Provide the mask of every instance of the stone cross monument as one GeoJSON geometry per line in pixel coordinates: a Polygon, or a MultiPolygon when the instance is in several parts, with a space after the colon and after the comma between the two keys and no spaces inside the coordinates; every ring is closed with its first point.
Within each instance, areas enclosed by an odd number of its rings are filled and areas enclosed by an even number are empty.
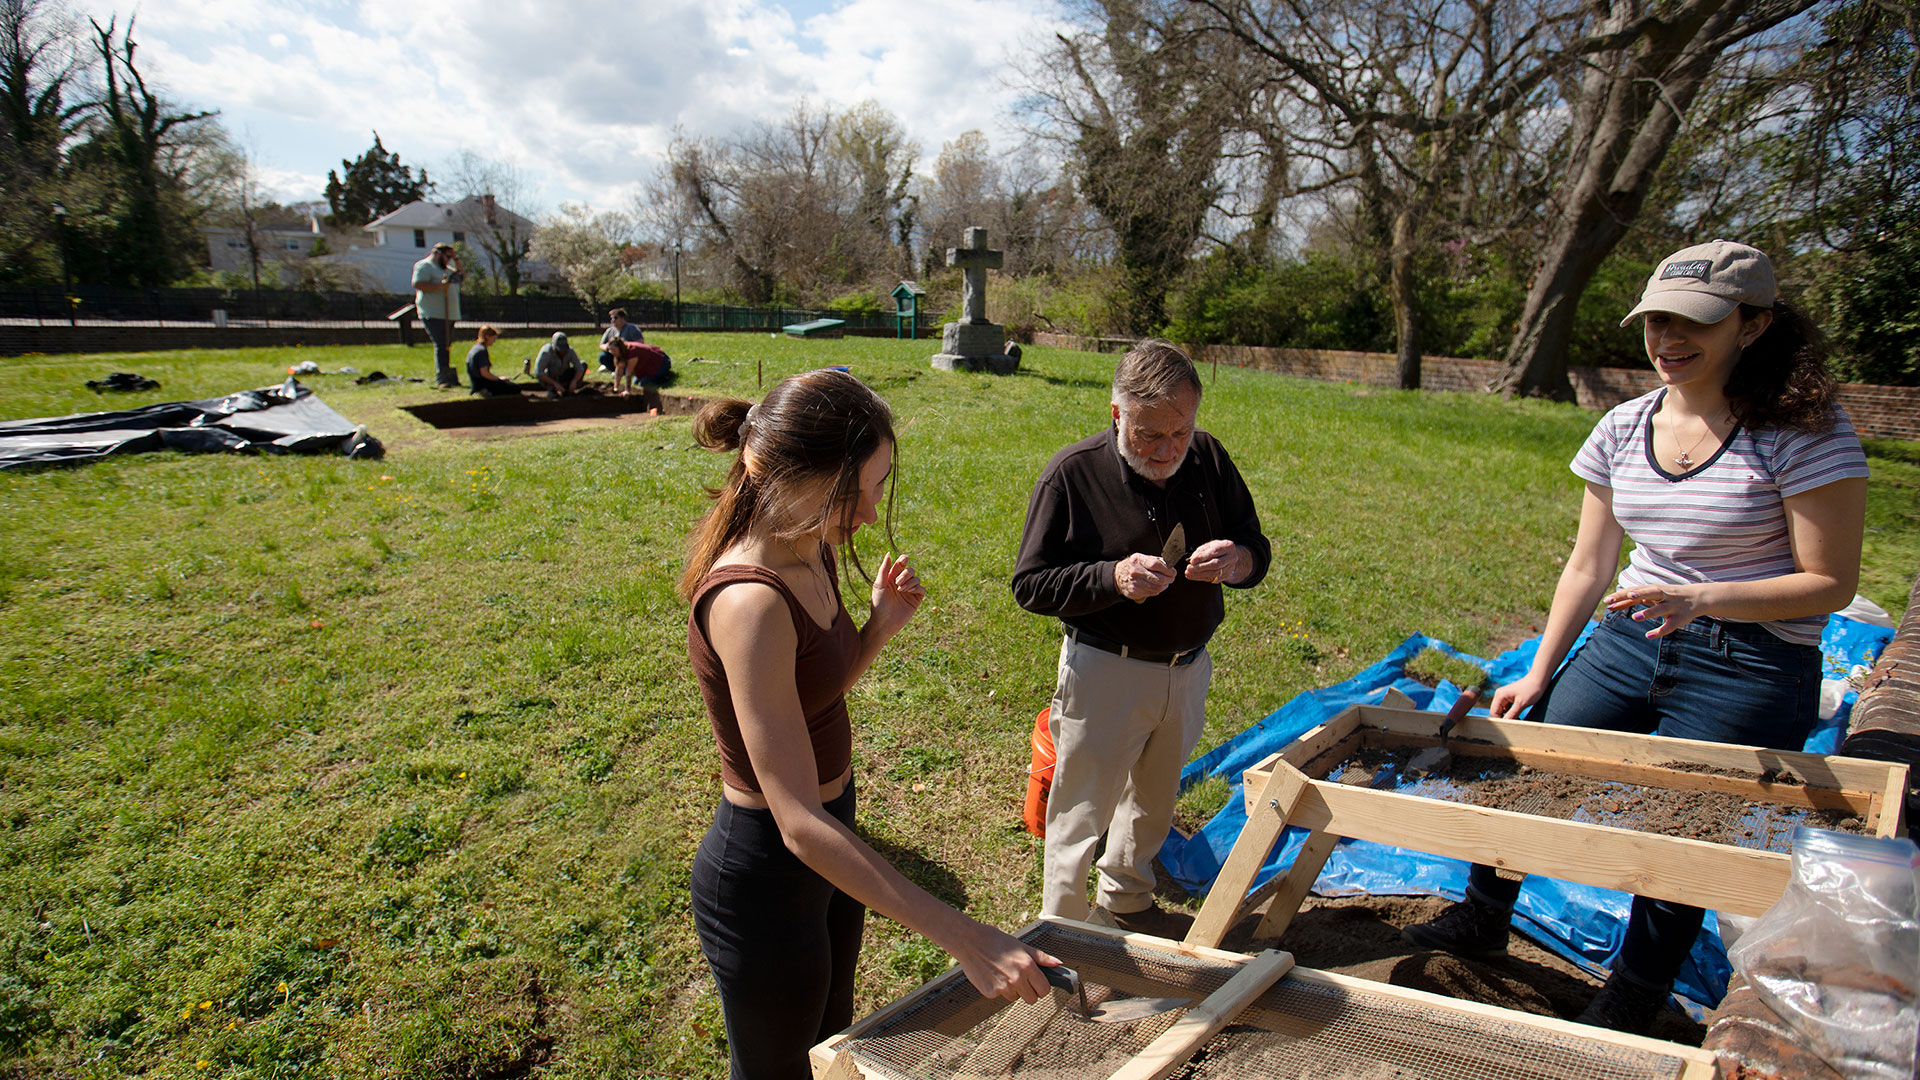
{"type": "Polygon", "coordinates": [[[1003,266],[1003,252],[987,249],[987,229],[972,226],[965,232],[965,247],[946,251],[946,265],[962,267],[964,275],[963,304],[965,313],[960,321],[944,324],[942,339],[942,351],[931,358],[932,367],[942,370],[988,371],[998,374],[1009,374],[1018,368],[1018,357],[1007,355],[1004,327],[988,322],[985,302],[986,270],[1003,266]]]}

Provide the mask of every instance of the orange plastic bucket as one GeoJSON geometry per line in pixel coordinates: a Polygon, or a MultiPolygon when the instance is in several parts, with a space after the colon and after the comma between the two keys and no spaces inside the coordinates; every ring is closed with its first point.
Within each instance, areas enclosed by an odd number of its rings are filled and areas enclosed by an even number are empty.
{"type": "Polygon", "coordinates": [[[1023,811],[1023,824],[1033,835],[1044,838],[1047,803],[1055,768],[1056,754],[1049,728],[1050,707],[1039,710],[1031,738],[1032,756],[1028,785],[1023,811]]]}

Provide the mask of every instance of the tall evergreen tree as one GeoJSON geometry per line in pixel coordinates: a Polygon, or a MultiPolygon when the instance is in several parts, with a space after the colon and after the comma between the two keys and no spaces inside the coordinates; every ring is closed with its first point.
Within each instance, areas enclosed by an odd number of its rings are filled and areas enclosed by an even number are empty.
{"type": "Polygon", "coordinates": [[[362,225],[426,196],[433,186],[424,168],[416,171],[403,164],[398,156],[384,147],[376,130],[372,146],[357,159],[342,159],[342,171],[330,170],[325,192],[330,211],[328,222],[336,226],[362,225]]]}

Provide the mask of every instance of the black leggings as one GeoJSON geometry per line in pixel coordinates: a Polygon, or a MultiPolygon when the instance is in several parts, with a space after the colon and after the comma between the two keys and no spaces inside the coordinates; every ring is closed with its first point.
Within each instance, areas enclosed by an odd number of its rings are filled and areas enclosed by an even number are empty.
{"type": "MultiPolygon", "coordinates": [[[[811,1079],[808,1049],[852,1022],[856,967],[866,909],[805,865],[785,847],[771,812],[722,801],[693,861],[691,895],[697,932],[720,993],[729,1043],[732,1080],[811,1079]]],[[[855,802],[851,782],[843,794],[824,806],[828,813],[852,828],[855,802]]]]}

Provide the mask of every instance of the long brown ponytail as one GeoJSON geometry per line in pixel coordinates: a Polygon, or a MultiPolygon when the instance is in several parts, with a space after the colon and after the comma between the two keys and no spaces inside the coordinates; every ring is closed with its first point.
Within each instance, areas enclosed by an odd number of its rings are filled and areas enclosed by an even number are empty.
{"type": "MultiPolygon", "coordinates": [[[[721,399],[703,407],[694,424],[695,439],[702,448],[737,454],[720,488],[707,490],[714,502],[689,535],[686,564],[678,586],[682,599],[690,599],[722,553],[760,524],[783,538],[820,530],[835,515],[848,527],[857,504],[859,469],[884,442],[896,446],[890,409],[871,389],[846,372],[826,368],[792,376],[773,386],[757,405],[740,399],[721,399]],[[827,482],[827,493],[814,511],[801,510],[799,500],[807,488],[827,482]]],[[[892,485],[889,481],[889,513],[882,519],[890,541],[892,485]]],[[[849,543],[846,560],[866,575],[849,543]]]]}

